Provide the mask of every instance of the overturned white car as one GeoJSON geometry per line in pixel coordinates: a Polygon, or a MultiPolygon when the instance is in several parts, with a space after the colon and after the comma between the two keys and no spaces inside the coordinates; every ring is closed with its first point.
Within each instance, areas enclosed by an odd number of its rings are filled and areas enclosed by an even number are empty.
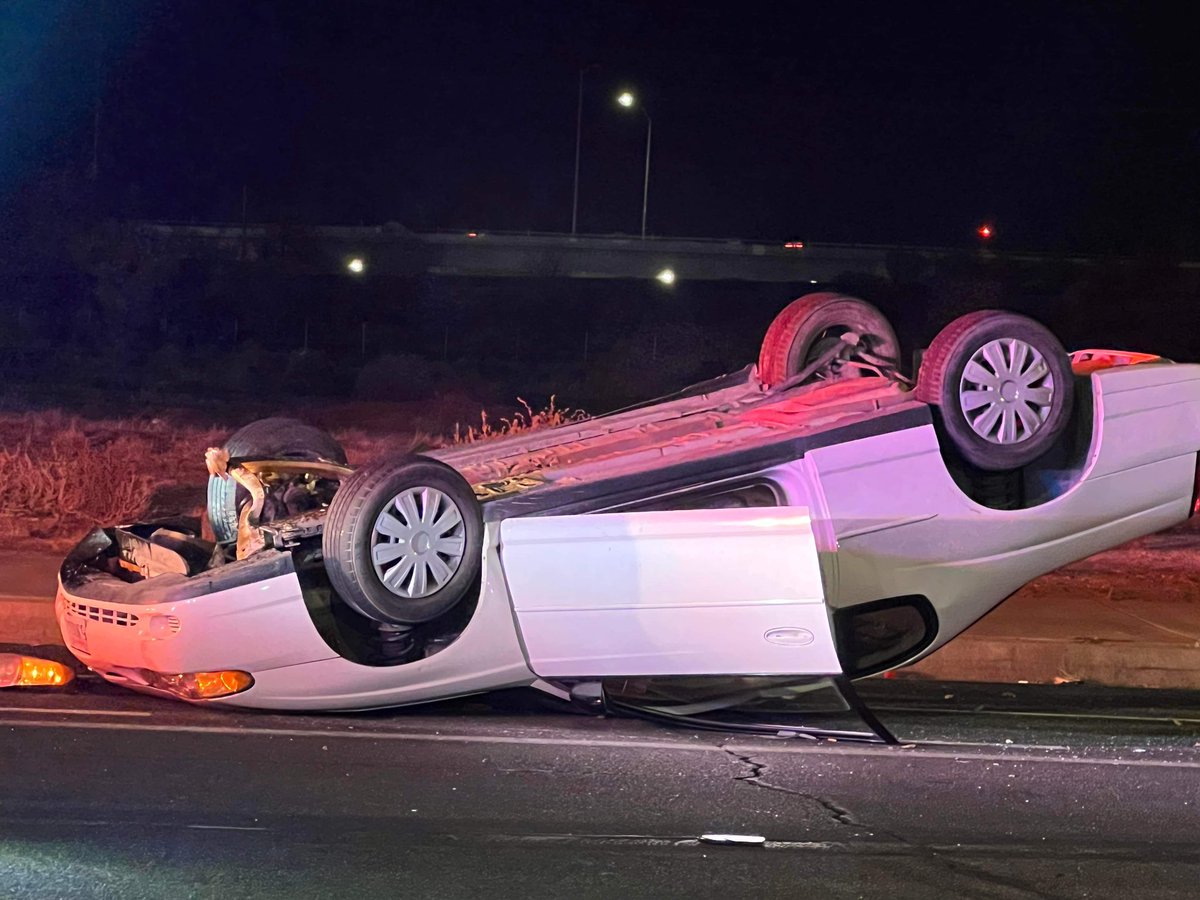
{"type": "Polygon", "coordinates": [[[69,555],[62,568],[56,612],[66,643],[82,662],[108,680],[148,692],[225,705],[282,709],[361,709],[413,703],[512,686],[536,686],[561,695],[582,683],[641,676],[818,676],[856,678],[911,663],[949,641],[1032,578],[1103,549],[1178,523],[1195,512],[1200,431],[1200,368],[1140,354],[1090,351],[1068,355],[1045,327],[1014,313],[980,311],[951,322],[925,351],[915,386],[898,373],[899,348],[887,320],[863,301],[827,293],[800,298],[780,313],[767,334],[758,365],[639,407],[563,427],[400,458],[352,471],[333,438],[292,420],[266,420],[247,426],[211,457],[209,511],[218,542],[202,541],[196,523],[156,523],[96,530],[69,555]]]}

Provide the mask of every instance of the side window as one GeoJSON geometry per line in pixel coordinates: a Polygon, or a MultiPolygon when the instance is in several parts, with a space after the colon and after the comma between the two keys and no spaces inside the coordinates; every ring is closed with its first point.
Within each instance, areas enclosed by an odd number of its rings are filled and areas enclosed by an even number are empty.
{"type": "Polygon", "coordinates": [[[774,507],[782,505],[780,494],[774,486],[763,480],[748,483],[712,485],[683,491],[623,506],[610,511],[628,512],[750,508],[759,507],[774,507]]]}

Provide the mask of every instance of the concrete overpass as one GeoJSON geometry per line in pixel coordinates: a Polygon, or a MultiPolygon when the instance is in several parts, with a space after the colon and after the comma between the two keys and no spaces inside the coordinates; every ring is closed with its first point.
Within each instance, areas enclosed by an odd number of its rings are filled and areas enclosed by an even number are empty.
{"type": "MultiPolygon", "coordinates": [[[[882,277],[895,276],[899,266],[917,274],[949,259],[1000,262],[1022,268],[1068,270],[1133,262],[1089,257],[893,245],[863,245],[685,238],[497,232],[413,232],[393,223],[380,226],[298,226],[251,224],[184,224],[145,221],[123,223],[119,228],[125,237],[133,237],[142,251],[156,256],[217,259],[276,266],[299,273],[326,274],[345,272],[350,259],[361,259],[364,273],[390,275],[431,275],[467,277],[650,278],[670,268],[679,280],[820,283],[839,279],[849,273],[882,277]]],[[[1181,263],[1182,268],[1200,271],[1200,263],[1181,263]]]]}

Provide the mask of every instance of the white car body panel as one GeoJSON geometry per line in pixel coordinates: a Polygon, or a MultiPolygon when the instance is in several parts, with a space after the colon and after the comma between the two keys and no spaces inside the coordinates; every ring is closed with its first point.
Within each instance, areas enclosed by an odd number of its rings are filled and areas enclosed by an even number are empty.
{"type": "Polygon", "coordinates": [[[1098,478],[1168,459],[1183,456],[1195,457],[1200,430],[1200,365],[1143,364],[1129,367],[1101,370],[1091,375],[1096,411],[1096,427],[1088,476],[1098,478]]]}
{"type": "Polygon", "coordinates": [[[256,683],[252,690],[218,701],[225,704],[283,709],[372,709],[418,703],[510,687],[528,686],[536,680],[526,661],[518,636],[504,577],[495,550],[496,529],[490,526],[485,533],[483,576],[478,608],[462,633],[452,644],[434,655],[398,666],[366,666],[338,657],[321,660],[296,670],[276,669],[255,675],[256,683]]]}
{"type": "Polygon", "coordinates": [[[294,574],[288,574],[171,603],[127,604],[77,598],[60,589],[56,605],[67,645],[88,665],[136,682],[137,674],[121,670],[143,668],[162,673],[182,673],[228,669],[256,671],[295,666],[338,655],[321,638],[304,605],[300,584],[294,574]],[[121,626],[112,619],[129,623],[121,626]]]}
{"type": "Polygon", "coordinates": [[[578,678],[626,675],[777,674],[831,674],[840,673],[808,510],[801,508],[751,508],[597,514],[507,519],[502,525],[500,553],[531,669],[541,677],[578,678]]]}

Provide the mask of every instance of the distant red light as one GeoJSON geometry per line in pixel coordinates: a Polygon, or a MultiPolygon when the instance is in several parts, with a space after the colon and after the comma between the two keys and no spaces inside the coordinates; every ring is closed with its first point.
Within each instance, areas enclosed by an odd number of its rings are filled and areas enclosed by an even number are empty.
{"type": "Polygon", "coordinates": [[[474,238],[478,237],[478,233],[473,231],[466,233],[467,238],[474,238]]]}
{"type": "Polygon", "coordinates": [[[993,234],[993,228],[989,225],[985,224],[976,229],[979,236],[984,239],[989,239],[993,234]]]}
{"type": "Polygon", "coordinates": [[[785,243],[784,247],[787,249],[804,249],[804,241],[790,241],[785,243]]]}

